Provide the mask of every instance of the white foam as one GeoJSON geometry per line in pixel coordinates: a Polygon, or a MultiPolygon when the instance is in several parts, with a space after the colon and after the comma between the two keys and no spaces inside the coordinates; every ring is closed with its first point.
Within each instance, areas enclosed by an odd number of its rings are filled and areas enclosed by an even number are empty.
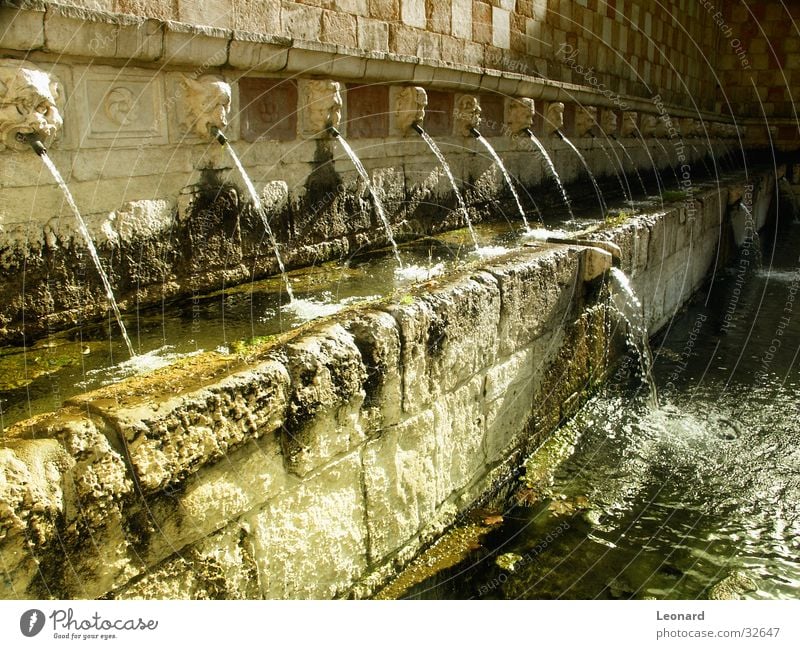
{"type": "Polygon", "coordinates": [[[76,384],[82,388],[88,388],[98,384],[104,386],[118,382],[126,378],[144,374],[174,364],[177,360],[194,356],[200,354],[204,350],[198,350],[186,353],[173,353],[174,346],[166,345],[146,353],[138,355],[110,367],[86,371],[86,380],[76,384]]]}
{"type": "Polygon", "coordinates": [[[395,271],[395,277],[400,280],[409,281],[426,281],[443,273],[445,268],[445,264],[441,262],[431,266],[425,266],[417,265],[407,266],[403,268],[397,268],[395,271]]]}

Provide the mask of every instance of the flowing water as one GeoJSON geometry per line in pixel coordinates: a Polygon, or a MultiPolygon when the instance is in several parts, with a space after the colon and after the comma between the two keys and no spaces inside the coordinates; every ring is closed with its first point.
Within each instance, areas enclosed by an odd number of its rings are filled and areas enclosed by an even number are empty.
{"type": "Polygon", "coordinates": [[[555,131],[558,135],[572,150],[577,156],[581,162],[590,179],[597,197],[601,212],[601,218],[605,218],[607,211],[607,207],[601,190],[584,156],[570,140],[559,131],[555,131]]]}
{"type": "Polygon", "coordinates": [[[609,165],[617,179],[623,196],[626,202],[630,205],[633,212],[635,213],[633,198],[628,181],[623,168],[621,176],[618,169],[622,166],[621,162],[618,157],[615,150],[611,149],[617,161],[616,165],[608,150],[598,138],[597,143],[599,147],[603,152],[608,161],[609,165]]]}
{"type": "Polygon", "coordinates": [[[433,139],[428,133],[420,128],[419,133],[441,165],[450,182],[457,200],[460,209],[473,240],[475,249],[479,251],[480,245],[471,222],[468,211],[451,170],[444,156],[433,139]]]}
{"type": "Polygon", "coordinates": [[[421,282],[479,263],[487,256],[509,252],[525,240],[515,223],[475,225],[482,240],[488,242],[477,257],[471,233],[463,228],[401,246],[406,265],[399,273],[394,257],[388,249],[290,272],[296,297],[290,305],[285,305],[285,279],[277,276],[172,303],[163,308],[142,309],[126,318],[135,322],[141,354],[130,361],[116,362],[123,349],[122,343],[109,343],[107,328],[99,324],[86,324],[72,330],[56,333],[25,347],[0,347],[0,430],[22,419],[58,408],[71,396],[170,364],[178,359],[202,352],[245,353],[249,343],[289,331],[305,322],[331,314],[353,305],[391,297],[401,301],[415,282],[421,282]]]}
{"type": "Polygon", "coordinates": [[[649,405],[654,408],[658,408],[658,398],[655,381],[652,374],[653,360],[642,304],[634,291],[629,278],[622,270],[616,267],[612,267],[609,274],[612,294],[611,303],[615,311],[622,319],[627,328],[626,339],[629,347],[635,351],[635,355],[639,361],[640,377],[647,388],[649,405]]]}
{"type": "Polygon", "coordinates": [[[279,250],[278,244],[270,225],[261,201],[250,178],[233,148],[228,142],[222,145],[228,153],[235,165],[246,187],[254,208],[260,217],[266,233],[273,249],[290,303],[294,301],[294,296],[289,278],[279,250]]]}
{"type": "Polygon", "coordinates": [[[365,183],[372,198],[375,209],[378,214],[392,248],[398,266],[401,270],[403,266],[397,244],[394,238],[392,229],[389,221],[385,213],[382,202],[378,196],[369,175],[355,152],[341,134],[336,134],[336,138],[350,159],[357,171],[359,175],[365,183]]]}
{"type": "Polygon", "coordinates": [[[680,180],[675,169],[672,165],[670,156],[665,146],[659,138],[653,138],[654,140],[661,149],[664,155],[664,159],[669,167],[674,177],[676,182],[676,186],[680,186],[680,180]]]}
{"type": "Polygon", "coordinates": [[[485,147],[502,173],[506,183],[512,194],[523,222],[524,227],[527,231],[529,227],[527,219],[519,197],[511,178],[502,160],[495,150],[487,140],[480,133],[477,137],[478,141],[485,147]]]}
{"type": "Polygon", "coordinates": [[[553,162],[543,144],[535,134],[528,128],[529,135],[532,142],[537,148],[542,156],[548,168],[550,174],[556,183],[571,219],[575,218],[572,208],[571,202],[553,162]]]}
{"type": "Polygon", "coordinates": [[[656,180],[659,199],[660,198],[662,209],[664,205],[663,198],[663,193],[665,189],[665,186],[661,175],[649,148],[640,130],[636,127],[635,132],[651,164],[656,180]]]}
{"type": "Polygon", "coordinates": [[[639,171],[638,165],[636,164],[631,155],[622,143],[613,136],[611,139],[613,149],[613,144],[616,143],[635,171],[639,184],[642,190],[643,196],[647,197],[648,193],[647,188],[639,171]]]}
{"type": "Polygon", "coordinates": [[[102,281],[108,302],[111,307],[130,356],[133,359],[136,355],[126,329],[109,280],[103,268],[92,238],[69,189],[55,165],[46,153],[42,153],[40,156],[60,188],[76,220],[79,231],[88,249],[93,262],[102,281]]]}
{"type": "Polygon", "coordinates": [[[634,599],[703,599],[708,598],[795,599],[800,585],[800,303],[800,225],[788,224],[779,231],[771,265],[749,274],[742,285],[733,267],[715,276],[712,292],[698,297],[654,342],[654,374],[662,403],[654,409],[632,391],[621,370],[606,390],[592,399],[562,430],[564,453],[551,480],[535,485],[540,496],[531,500],[513,499],[502,524],[463,562],[418,585],[405,596],[421,598],[634,599]],[[720,326],[726,313],[734,314],[726,333],[720,326]],[[733,283],[738,301],[731,300],[733,283]]]}

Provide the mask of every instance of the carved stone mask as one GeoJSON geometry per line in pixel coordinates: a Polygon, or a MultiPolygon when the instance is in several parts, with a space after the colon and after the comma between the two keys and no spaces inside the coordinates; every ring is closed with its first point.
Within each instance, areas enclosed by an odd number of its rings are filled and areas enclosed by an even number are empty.
{"type": "Polygon", "coordinates": [[[28,144],[17,139],[18,134],[24,135],[34,133],[46,145],[50,144],[63,124],[62,118],[57,105],[61,102],[62,96],[60,85],[56,78],[35,66],[25,61],[6,59],[0,62],[0,150],[7,148],[19,151],[28,150],[28,144]]]}
{"type": "Polygon", "coordinates": [[[461,95],[457,101],[455,114],[456,134],[467,136],[471,135],[470,128],[478,129],[481,121],[481,108],[477,98],[471,95],[461,95]]]}
{"type": "Polygon", "coordinates": [[[422,125],[425,115],[425,109],[427,105],[427,94],[422,87],[409,86],[401,89],[397,95],[395,107],[396,128],[401,133],[405,133],[410,130],[413,124],[417,123],[422,125]]]}
{"type": "Polygon", "coordinates": [[[301,95],[301,107],[302,131],[304,136],[311,137],[323,135],[329,127],[338,128],[341,120],[342,98],[340,92],[340,83],[328,80],[303,80],[299,83],[301,95]]]}
{"type": "Polygon", "coordinates": [[[607,109],[603,109],[601,116],[601,129],[606,136],[611,136],[616,135],[618,123],[616,114],[613,110],[607,109]]]}
{"type": "Polygon", "coordinates": [[[530,129],[533,125],[535,110],[534,100],[529,98],[523,98],[521,99],[510,99],[507,104],[506,119],[506,123],[511,133],[515,134],[527,128],[530,129]]]}
{"type": "Polygon", "coordinates": [[[575,115],[575,130],[574,135],[577,137],[581,137],[589,134],[596,125],[597,115],[597,107],[589,106],[584,107],[578,106],[575,115]]]}
{"type": "Polygon", "coordinates": [[[637,129],[638,117],[638,113],[634,111],[625,111],[622,115],[621,137],[630,137],[635,136],[637,129]]]}
{"type": "Polygon", "coordinates": [[[642,126],[642,132],[643,136],[647,137],[651,137],[656,135],[660,121],[658,117],[654,115],[645,115],[643,119],[642,126]]]}
{"type": "Polygon", "coordinates": [[[552,102],[547,105],[547,108],[545,114],[545,121],[548,132],[553,132],[562,129],[564,125],[564,111],[565,107],[562,102],[552,102]]]}
{"type": "Polygon", "coordinates": [[[182,125],[186,130],[203,139],[212,137],[211,126],[215,127],[221,131],[227,126],[229,113],[231,106],[231,88],[229,84],[219,77],[212,75],[204,75],[197,79],[185,78],[182,85],[183,114],[182,125]]]}

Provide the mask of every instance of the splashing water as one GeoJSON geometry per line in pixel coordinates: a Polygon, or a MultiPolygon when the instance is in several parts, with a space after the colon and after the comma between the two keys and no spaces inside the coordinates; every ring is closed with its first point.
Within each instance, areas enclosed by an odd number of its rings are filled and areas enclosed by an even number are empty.
{"type": "Polygon", "coordinates": [[[419,133],[441,165],[449,180],[457,200],[459,208],[463,215],[475,247],[476,251],[480,249],[479,243],[470,219],[469,214],[461,194],[457,186],[451,170],[445,158],[433,139],[424,130],[419,129],[419,133]]]}
{"type": "Polygon", "coordinates": [[[505,181],[513,196],[522,219],[525,230],[529,229],[528,222],[518,194],[514,186],[511,178],[502,160],[495,150],[484,136],[478,134],[477,139],[486,149],[490,154],[504,176],[505,181]]]}
{"type": "Polygon", "coordinates": [[[558,135],[572,150],[578,157],[587,173],[588,174],[593,186],[601,209],[601,218],[605,218],[607,207],[601,190],[584,156],[570,140],[559,131],[555,131],[558,135]]]}
{"type": "Polygon", "coordinates": [[[319,298],[307,298],[295,299],[289,304],[285,306],[283,310],[293,314],[298,324],[310,321],[318,318],[336,314],[344,309],[348,306],[377,299],[381,296],[376,295],[370,296],[355,296],[339,300],[331,293],[326,291],[321,294],[319,298]]]}
{"type": "Polygon", "coordinates": [[[55,165],[46,153],[41,153],[40,156],[61,190],[77,222],[79,231],[83,238],[102,281],[108,302],[112,309],[131,358],[136,356],[131,342],[123,322],[120,310],[115,299],[109,279],[103,268],[95,246],[87,227],[80,213],[69,189],[55,165]]]}
{"type": "Polygon", "coordinates": [[[574,220],[575,218],[569,197],[554,164],[552,159],[542,143],[532,130],[528,129],[529,136],[533,144],[537,147],[545,162],[552,177],[556,183],[571,219],[574,220]]]}
{"type": "Polygon", "coordinates": [[[246,187],[254,208],[257,212],[261,220],[275,255],[286,290],[289,297],[290,303],[294,300],[294,296],[289,278],[286,272],[285,266],[279,251],[277,241],[269,224],[267,217],[260,199],[250,178],[246,172],[239,158],[230,144],[226,142],[222,146],[228,153],[239,173],[246,187]]]}
{"type": "Polygon", "coordinates": [[[355,167],[359,175],[366,184],[369,192],[372,197],[375,208],[383,225],[387,236],[391,244],[394,256],[399,267],[403,267],[397,244],[394,238],[392,228],[384,210],[383,205],[376,192],[373,184],[365,168],[355,152],[340,133],[335,136],[355,167]]]}
{"type": "Polygon", "coordinates": [[[445,269],[445,264],[441,262],[431,266],[415,265],[411,265],[395,271],[395,277],[400,280],[413,282],[420,281],[427,281],[443,273],[445,269]]]}
{"type": "Polygon", "coordinates": [[[621,304],[612,299],[611,303],[613,307],[626,323],[628,329],[626,338],[629,346],[636,350],[638,354],[641,378],[649,390],[649,405],[654,409],[659,407],[658,397],[652,373],[653,363],[652,353],[650,348],[647,328],[645,323],[642,304],[636,295],[628,277],[622,270],[613,266],[610,270],[613,285],[618,289],[614,296],[618,295],[623,299],[621,304]]]}

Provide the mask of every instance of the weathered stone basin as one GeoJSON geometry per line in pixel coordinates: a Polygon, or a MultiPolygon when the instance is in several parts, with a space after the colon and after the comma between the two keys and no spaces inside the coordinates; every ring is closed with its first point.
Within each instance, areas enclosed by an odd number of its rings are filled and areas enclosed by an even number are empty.
{"type": "MultiPolygon", "coordinates": [[[[175,366],[73,398],[59,411],[22,422],[7,431],[0,453],[0,562],[4,568],[0,596],[8,598],[144,597],[317,598],[369,596],[461,514],[512,477],[520,457],[537,446],[602,381],[622,347],[602,274],[596,273],[597,252],[572,244],[524,248],[454,276],[417,286],[410,298],[347,311],[236,355],[207,354],[185,359],[175,366]]],[[[694,194],[695,201],[675,203],[593,236],[620,246],[621,263],[641,296],[649,331],[660,329],[703,282],[729,227],[728,197],[741,189],[742,180],[694,194]]],[[[754,184],[754,201],[769,200],[770,175],[762,174],[754,184]]]]}

